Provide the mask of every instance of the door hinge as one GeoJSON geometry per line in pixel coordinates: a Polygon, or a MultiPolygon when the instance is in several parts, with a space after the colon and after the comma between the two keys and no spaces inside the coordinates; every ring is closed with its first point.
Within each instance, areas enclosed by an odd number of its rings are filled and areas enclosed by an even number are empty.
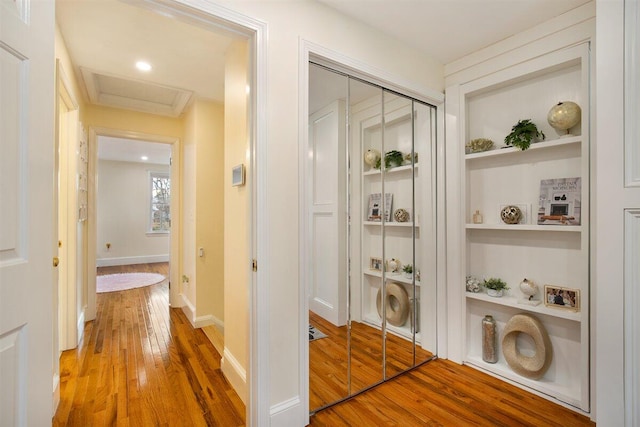
{"type": "Polygon", "coordinates": [[[258,266],[257,261],[258,260],[254,259],[252,261],[252,270],[255,272],[257,272],[258,266]]]}

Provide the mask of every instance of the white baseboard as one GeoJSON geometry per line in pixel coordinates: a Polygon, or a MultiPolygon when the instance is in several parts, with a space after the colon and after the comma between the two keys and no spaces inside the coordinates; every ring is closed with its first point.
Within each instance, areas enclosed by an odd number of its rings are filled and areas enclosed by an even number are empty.
{"type": "Polygon", "coordinates": [[[79,347],[83,339],[84,330],[85,324],[85,319],[86,305],[82,310],[78,318],[77,327],[77,339],[78,345],[79,347]]]}
{"type": "Polygon", "coordinates": [[[303,406],[299,396],[294,397],[270,407],[270,426],[275,427],[287,427],[297,425],[307,425],[309,422],[309,415],[303,413],[303,406]]]}
{"type": "Polygon", "coordinates": [[[54,417],[58,407],[60,400],[60,377],[58,373],[54,373],[53,378],[53,397],[52,395],[53,403],[53,410],[52,417],[54,417]]]}
{"type": "Polygon", "coordinates": [[[212,325],[216,326],[219,330],[224,331],[224,323],[214,315],[209,314],[204,316],[199,316],[195,318],[194,325],[195,328],[200,328],[212,325]]]}
{"type": "Polygon", "coordinates": [[[210,314],[205,315],[196,317],[196,311],[195,307],[191,302],[184,294],[180,294],[180,295],[184,304],[180,307],[189,321],[191,325],[195,328],[200,328],[211,325],[215,325],[217,327],[222,331],[224,330],[224,323],[214,315],[210,314]]]}
{"type": "Polygon", "coordinates": [[[169,254],[164,254],[162,255],[156,255],[140,256],[126,257],[100,258],[96,259],[96,267],[116,266],[125,265],[141,264],[152,263],[165,262],[169,262],[169,254]]]}
{"type": "Polygon", "coordinates": [[[238,395],[245,404],[247,404],[247,392],[246,371],[238,361],[234,357],[226,346],[221,361],[221,370],[238,395]]]}
{"type": "Polygon", "coordinates": [[[195,307],[191,302],[186,295],[182,294],[179,295],[181,296],[183,303],[184,304],[180,307],[187,318],[193,327],[195,327],[195,323],[194,320],[196,311],[195,307]]]}

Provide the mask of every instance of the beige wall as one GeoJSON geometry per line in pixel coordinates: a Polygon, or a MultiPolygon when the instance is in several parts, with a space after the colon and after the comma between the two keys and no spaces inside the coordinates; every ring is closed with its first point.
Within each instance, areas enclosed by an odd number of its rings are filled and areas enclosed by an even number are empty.
{"type": "Polygon", "coordinates": [[[201,326],[213,323],[221,327],[224,322],[224,251],[223,242],[224,218],[223,195],[224,133],[223,123],[224,109],[222,105],[204,100],[197,100],[184,117],[185,131],[183,169],[184,173],[183,192],[183,274],[189,276],[189,283],[183,283],[183,297],[189,301],[185,311],[194,325],[201,326]],[[199,248],[204,249],[201,257],[199,248]]]}
{"type": "Polygon", "coordinates": [[[162,136],[182,138],[184,130],[183,120],[180,118],[165,117],[151,114],[94,105],[87,105],[85,108],[84,121],[86,127],[95,127],[124,130],[162,136]]]}
{"type": "Polygon", "coordinates": [[[308,0],[288,1],[242,1],[228,0],[221,3],[226,7],[268,24],[267,71],[267,108],[266,119],[268,153],[257,153],[268,157],[265,174],[267,180],[266,211],[258,214],[267,219],[267,248],[258,261],[260,265],[268,265],[268,283],[269,295],[269,361],[268,372],[270,407],[277,408],[282,404],[297,411],[296,417],[305,417],[300,405],[293,409],[296,398],[301,396],[301,378],[300,339],[304,326],[299,323],[302,288],[299,279],[299,181],[300,144],[299,137],[300,110],[299,75],[300,41],[304,39],[396,76],[402,80],[437,91],[444,90],[443,65],[406,45],[354,20],[348,18],[317,2],[308,0]]]}
{"type": "MultiPolygon", "coordinates": [[[[246,383],[246,372],[248,364],[248,330],[249,249],[248,236],[250,190],[248,185],[240,186],[231,186],[232,167],[242,164],[248,167],[247,102],[247,84],[248,50],[246,42],[236,41],[228,48],[225,64],[225,108],[224,125],[225,129],[224,184],[224,204],[225,216],[224,239],[224,302],[226,315],[224,337],[225,346],[222,364],[222,370],[245,403],[247,394],[246,383]]],[[[246,183],[251,178],[246,175],[246,183]]]]}
{"type": "Polygon", "coordinates": [[[220,325],[224,320],[224,230],[225,224],[223,190],[224,162],[224,107],[220,104],[199,100],[196,104],[197,146],[196,169],[197,173],[196,194],[196,232],[195,250],[204,249],[204,256],[198,255],[196,265],[196,278],[198,285],[197,312],[213,316],[215,323],[220,325]]]}

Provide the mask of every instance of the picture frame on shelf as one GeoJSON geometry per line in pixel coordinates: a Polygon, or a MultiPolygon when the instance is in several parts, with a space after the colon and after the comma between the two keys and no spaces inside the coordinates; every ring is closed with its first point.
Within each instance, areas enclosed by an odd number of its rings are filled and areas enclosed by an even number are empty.
{"type": "Polygon", "coordinates": [[[369,269],[373,271],[379,271],[381,272],[383,267],[383,263],[382,258],[376,257],[370,257],[370,260],[369,269]]]}
{"type": "Polygon", "coordinates": [[[545,306],[577,312],[580,311],[580,290],[571,288],[562,287],[551,285],[544,285],[544,298],[545,306]]]}
{"type": "Polygon", "coordinates": [[[574,177],[572,178],[562,178],[541,180],[540,185],[540,190],[538,216],[537,223],[540,225],[581,225],[581,177],[574,177]]]}
{"type": "Polygon", "coordinates": [[[384,202],[384,209],[381,207],[383,206],[381,193],[372,193],[369,197],[369,204],[367,218],[368,221],[382,221],[382,216],[384,211],[385,222],[389,222],[391,219],[391,210],[393,197],[393,193],[385,193],[384,202]]]}

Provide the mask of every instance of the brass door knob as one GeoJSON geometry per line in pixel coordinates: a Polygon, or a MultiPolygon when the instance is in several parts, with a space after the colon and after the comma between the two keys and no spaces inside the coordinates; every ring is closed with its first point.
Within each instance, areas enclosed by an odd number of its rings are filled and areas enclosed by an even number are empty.
{"type": "Polygon", "coordinates": [[[57,267],[59,264],[59,258],[57,257],[53,257],[53,267],[57,267]]]}

